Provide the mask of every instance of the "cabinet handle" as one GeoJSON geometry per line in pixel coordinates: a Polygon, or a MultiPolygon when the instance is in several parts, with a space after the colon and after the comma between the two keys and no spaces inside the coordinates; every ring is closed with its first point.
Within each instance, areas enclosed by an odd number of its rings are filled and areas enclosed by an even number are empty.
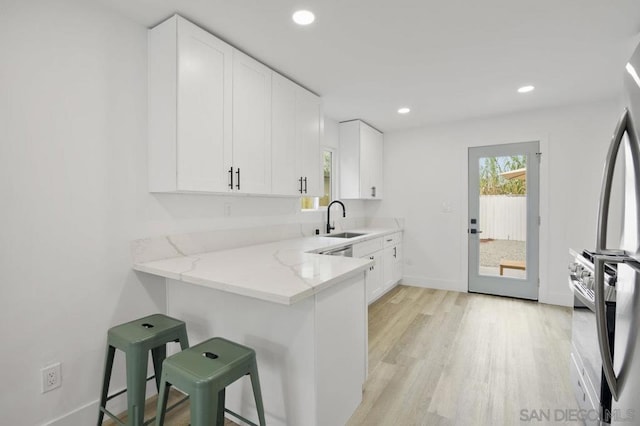
{"type": "Polygon", "coordinates": [[[307,194],[307,177],[304,177],[304,193],[307,194]]]}
{"type": "Polygon", "coordinates": [[[394,247],[394,252],[393,257],[396,258],[397,258],[397,247],[394,247]]]}
{"type": "Polygon", "coordinates": [[[233,189],[233,167],[230,167],[229,171],[228,171],[230,178],[229,188],[233,189]]]}
{"type": "Polygon", "coordinates": [[[303,191],[303,179],[301,176],[299,179],[300,187],[299,191],[302,195],[303,191]]]}
{"type": "Polygon", "coordinates": [[[392,240],[394,239],[388,239],[385,241],[390,242],[394,241],[392,240]]]}
{"type": "Polygon", "coordinates": [[[374,186],[371,187],[372,191],[372,197],[376,197],[376,187],[374,186]]]}
{"type": "Polygon", "coordinates": [[[240,168],[237,168],[236,175],[237,173],[237,182],[236,187],[239,191],[240,189],[240,168]]]}

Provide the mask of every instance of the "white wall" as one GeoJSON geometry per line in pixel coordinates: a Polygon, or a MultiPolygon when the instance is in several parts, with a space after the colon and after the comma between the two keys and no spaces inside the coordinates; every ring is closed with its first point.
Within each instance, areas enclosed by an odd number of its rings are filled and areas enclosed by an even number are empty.
{"type": "MultiPolygon", "coordinates": [[[[5,386],[0,399],[1,423],[14,426],[40,424],[62,417],[58,424],[85,426],[95,421],[107,328],[150,313],[165,311],[163,280],[131,271],[130,240],[153,236],[215,229],[323,220],[321,213],[299,213],[299,199],[189,195],[152,195],[147,192],[146,147],[146,28],[84,0],[4,0],[0,9],[0,192],[2,196],[0,239],[0,335],[4,344],[0,364],[0,382],[5,386]],[[52,362],[62,362],[62,387],[46,394],[40,394],[40,369],[52,362]],[[231,204],[231,217],[224,217],[224,205],[231,204]]],[[[347,213],[351,217],[364,215],[363,203],[349,203],[347,213]]],[[[337,123],[328,121],[328,137],[335,137],[337,123]]],[[[114,380],[115,388],[124,384],[121,368],[114,380]]]]}
{"type": "Polygon", "coordinates": [[[404,283],[467,292],[467,149],[472,146],[540,140],[543,153],[541,168],[541,285],[539,297],[542,302],[568,305],[572,302],[566,279],[568,248],[593,248],[595,244],[595,227],[601,174],[606,150],[621,109],[615,100],[554,109],[389,133],[385,134],[385,197],[374,215],[405,218],[404,250],[405,256],[404,283]]]}

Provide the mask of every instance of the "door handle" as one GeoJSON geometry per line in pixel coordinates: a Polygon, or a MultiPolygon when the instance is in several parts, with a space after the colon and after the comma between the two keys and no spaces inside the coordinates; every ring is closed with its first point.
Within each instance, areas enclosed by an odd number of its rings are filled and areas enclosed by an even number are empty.
{"type": "Polygon", "coordinates": [[[483,231],[475,229],[471,229],[470,228],[469,233],[474,234],[479,234],[483,233],[483,231]]]}

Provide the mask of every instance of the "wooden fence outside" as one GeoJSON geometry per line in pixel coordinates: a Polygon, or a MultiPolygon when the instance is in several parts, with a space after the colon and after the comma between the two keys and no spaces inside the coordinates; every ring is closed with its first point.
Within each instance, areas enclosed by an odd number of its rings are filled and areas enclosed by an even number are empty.
{"type": "Polygon", "coordinates": [[[496,195],[482,195],[480,198],[479,227],[482,231],[481,239],[492,239],[509,240],[526,241],[526,196],[496,195]]]}

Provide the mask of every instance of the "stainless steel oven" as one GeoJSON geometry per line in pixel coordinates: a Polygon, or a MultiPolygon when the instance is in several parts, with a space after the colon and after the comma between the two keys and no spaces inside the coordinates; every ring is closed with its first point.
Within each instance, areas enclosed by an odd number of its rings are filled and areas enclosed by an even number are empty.
{"type": "MultiPolygon", "coordinates": [[[[610,423],[612,396],[603,373],[603,369],[598,340],[595,308],[594,273],[593,253],[586,251],[580,253],[570,250],[573,260],[569,267],[569,285],[574,295],[574,306],[572,320],[571,378],[576,398],[581,408],[589,413],[585,418],[585,424],[595,426],[610,423]]],[[[606,264],[605,269],[605,303],[610,347],[614,348],[616,296],[615,284],[616,280],[616,266],[606,264]]]]}

